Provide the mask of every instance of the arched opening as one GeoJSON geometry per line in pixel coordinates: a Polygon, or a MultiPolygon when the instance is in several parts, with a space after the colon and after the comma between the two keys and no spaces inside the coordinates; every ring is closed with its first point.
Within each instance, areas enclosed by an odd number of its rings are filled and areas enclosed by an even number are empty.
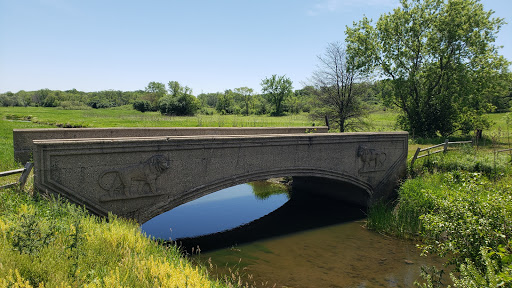
{"type": "MultiPolygon", "coordinates": [[[[188,199],[195,198],[153,218],[142,225],[142,231],[151,236],[165,240],[178,241],[179,245],[187,248],[200,246],[203,251],[274,237],[363,218],[365,204],[371,195],[371,188],[363,182],[344,176],[328,174],[329,177],[309,176],[284,177],[290,180],[289,187],[273,182],[259,181],[240,184],[212,192],[213,188],[225,186],[230,182],[224,180],[199,187],[189,194],[188,199]]],[[[231,179],[232,183],[238,183],[251,177],[244,175],[231,179]]],[[[307,175],[303,172],[294,174],[307,175]]],[[[255,178],[262,178],[260,174],[255,178]]]]}
{"type": "Polygon", "coordinates": [[[293,197],[304,197],[312,193],[329,197],[336,200],[340,200],[363,208],[367,207],[371,197],[372,191],[368,184],[361,182],[343,180],[338,178],[337,179],[321,177],[314,177],[305,176],[301,177],[294,177],[293,182],[293,197]]]}
{"type": "Polygon", "coordinates": [[[279,208],[289,200],[291,187],[283,183],[279,183],[277,179],[273,181],[256,181],[240,184],[219,190],[178,206],[149,220],[142,225],[142,231],[151,236],[165,240],[172,240],[195,237],[226,231],[244,225],[264,216],[279,208]]]}

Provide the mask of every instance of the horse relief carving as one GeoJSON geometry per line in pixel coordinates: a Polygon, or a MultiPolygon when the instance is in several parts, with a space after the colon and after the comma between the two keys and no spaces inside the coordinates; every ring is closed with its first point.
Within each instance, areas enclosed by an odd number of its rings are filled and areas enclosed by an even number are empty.
{"type": "Polygon", "coordinates": [[[360,145],[357,151],[357,157],[359,157],[362,163],[362,167],[359,170],[359,172],[364,172],[380,170],[384,170],[384,164],[386,160],[386,153],[382,151],[364,146],[360,145]]]}
{"type": "Polygon", "coordinates": [[[151,195],[158,195],[158,190],[156,184],[156,180],[160,177],[163,172],[169,168],[169,161],[164,155],[156,155],[151,157],[142,163],[118,169],[106,171],[100,174],[98,181],[99,186],[108,193],[108,197],[102,197],[102,201],[136,197],[136,196],[151,195]],[[146,188],[149,186],[149,194],[146,188]]]}

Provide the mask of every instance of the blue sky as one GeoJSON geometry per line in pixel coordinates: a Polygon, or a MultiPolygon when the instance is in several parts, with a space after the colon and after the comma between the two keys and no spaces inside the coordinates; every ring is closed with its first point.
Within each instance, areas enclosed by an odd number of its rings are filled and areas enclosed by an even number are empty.
{"type": "MultiPolygon", "coordinates": [[[[315,69],[318,55],[322,54],[328,42],[343,41],[345,27],[365,16],[374,19],[398,6],[398,0],[188,0],[148,0],[144,1],[118,0],[0,0],[0,92],[39,89],[66,90],[74,88],[84,91],[115,90],[131,91],[145,88],[150,81],[164,82],[177,81],[192,88],[194,95],[246,86],[259,91],[261,80],[274,74],[285,75],[292,79],[295,89],[300,89],[315,69]]],[[[512,22],[512,0],[482,0],[485,10],[495,10],[494,16],[505,18],[508,23],[512,22]]],[[[512,61],[512,23],[502,28],[496,44],[505,46],[500,53],[512,61]]]]}

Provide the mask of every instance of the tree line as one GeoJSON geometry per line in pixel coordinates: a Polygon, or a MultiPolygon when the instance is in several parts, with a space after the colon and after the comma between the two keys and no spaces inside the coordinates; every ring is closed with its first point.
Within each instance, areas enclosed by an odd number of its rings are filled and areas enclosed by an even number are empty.
{"type": "Polygon", "coordinates": [[[499,48],[494,43],[501,27],[505,24],[504,19],[492,17],[493,11],[485,11],[479,0],[400,0],[400,7],[383,15],[374,23],[365,17],[345,30],[345,42],[328,43],[323,55],[317,56],[318,68],[313,72],[309,83],[301,89],[293,90],[293,82],[284,75],[273,75],[262,80],[260,95],[248,87],[241,87],[213,93],[204,93],[194,96],[191,88],[175,81],[166,83],[151,82],[142,90],[128,92],[112,90],[93,92],[83,92],[75,90],[53,91],[46,89],[35,91],[0,94],[0,106],[28,106],[61,107],[71,109],[88,107],[93,108],[105,108],[128,105],[139,111],[159,111],[165,115],[193,115],[197,113],[210,114],[214,113],[248,115],[253,114],[278,116],[287,113],[310,113],[312,117],[321,118],[327,116],[333,120],[333,126],[341,132],[355,129],[368,112],[370,103],[382,103],[388,107],[394,107],[400,111],[398,122],[401,128],[419,137],[447,136],[459,130],[465,133],[486,128],[491,124],[485,119],[485,112],[508,111],[512,104],[512,75],[508,69],[512,63],[499,54],[499,48]]]}
{"type": "MultiPolygon", "coordinates": [[[[166,84],[152,81],[142,90],[130,91],[108,90],[93,92],[85,92],[74,89],[62,91],[58,90],[42,89],[35,91],[26,91],[22,90],[15,93],[9,92],[0,94],[0,105],[5,107],[12,106],[57,107],[64,109],[97,109],[110,108],[128,105],[141,112],[158,111],[162,114],[181,116],[200,114],[270,115],[277,116],[287,114],[310,113],[325,114],[318,100],[321,91],[313,86],[307,86],[293,91],[292,81],[284,75],[273,75],[262,80],[262,93],[255,93],[253,88],[241,87],[213,93],[202,93],[196,96],[192,94],[191,88],[176,81],[170,81],[166,84]]],[[[358,83],[361,86],[373,87],[361,98],[369,104],[376,104],[381,102],[379,92],[380,83],[358,83]]]]}

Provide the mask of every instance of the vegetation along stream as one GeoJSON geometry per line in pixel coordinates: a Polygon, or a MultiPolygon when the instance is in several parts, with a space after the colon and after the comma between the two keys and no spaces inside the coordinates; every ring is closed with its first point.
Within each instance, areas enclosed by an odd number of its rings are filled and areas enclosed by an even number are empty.
{"type": "Polygon", "coordinates": [[[291,197],[286,187],[269,182],[254,182],[225,189],[185,204],[154,218],[142,225],[142,231],[157,238],[175,241],[196,260],[204,264],[221,279],[226,277],[233,281],[241,281],[255,287],[299,287],[412,287],[415,281],[421,281],[420,272],[422,266],[440,266],[440,259],[422,257],[414,242],[387,237],[364,228],[365,213],[362,209],[335,199],[310,193],[299,197],[291,197]]]}

